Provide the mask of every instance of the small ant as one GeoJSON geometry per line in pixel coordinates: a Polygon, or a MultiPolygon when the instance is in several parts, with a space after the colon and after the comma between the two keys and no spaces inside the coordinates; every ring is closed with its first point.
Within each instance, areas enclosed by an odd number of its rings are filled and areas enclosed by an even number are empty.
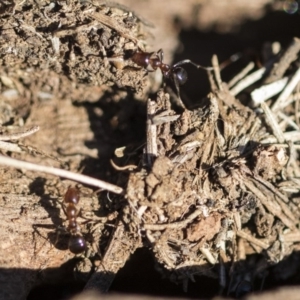
{"type": "Polygon", "coordinates": [[[63,207],[64,212],[68,220],[68,226],[67,228],[71,236],[68,243],[68,247],[71,252],[75,254],[78,254],[82,252],[86,249],[86,242],[81,233],[80,227],[76,219],[80,211],[75,207],[79,202],[80,197],[80,193],[78,189],[74,187],[69,187],[64,197],[64,203],[67,207],[63,207]]]}
{"type": "MultiPolygon", "coordinates": [[[[195,63],[188,59],[180,61],[172,66],[164,63],[163,60],[164,54],[162,48],[156,52],[146,52],[139,50],[129,54],[126,59],[129,59],[139,66],[144,68],[149,71],[154,71],[160,69],[165,79],[169,79],[173,81],[175,86],[177,95],[181,102],[179,86],[184,84],[188,80],[187,72],[181,66],[185,64],[191,64],[198,68],[201,68],[207,70],[212,70],[212,67],[204,67],[195,63]],[[148,70],[150,66],[152,69],[148,70]]],[[[117,68],[121,68],[124,62],[124,58],[116,56],[108,58],[108,61],[114,63],[117,68]]]]}
{"type": "Polygon", "coordinates": [[[195,63],[188,59],[182,60],[172,66],[167,64],[163,63],[163,58],[164,54],[162,48],[156,52],[145,52],[140,50],[133,53],[130,58],[133,62],[142,67],[146,69],[150,66],[154,72],[158,68],[160,69],[165,79],[170,79],[174,82],[177,94],[180,99],[179,86],[184,84],[188,78],[186,70],[180,66],[187,64],[191,64],[198,68],[210,69],[211,68],[206,68],[199,65],[195,63]]]}

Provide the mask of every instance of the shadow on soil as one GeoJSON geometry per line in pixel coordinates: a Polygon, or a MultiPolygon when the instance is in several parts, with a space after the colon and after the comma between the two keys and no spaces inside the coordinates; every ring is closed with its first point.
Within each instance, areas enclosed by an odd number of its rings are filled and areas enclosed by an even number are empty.
{"type": "Polygon", "coordinates": [[[116,184],[119,176],[110,163],[110,159],[114,159],[116,165],[121,166],[131,164],[139,164],[139,153],[141,153],[141,146],[145,143],[146,119],[146,104],[141,101],[135,100],[130,91],[123,91],[121,94],[126,95],[120,99],[115,99],[120,97],[120,90],[114,87],[111,91],[107,92],[101,99],[95,103],[81,103],[76,105],[80,106],[84,106],[88,113],[91,129],[94,134],[94,140],[86,143],[87,148],[97,149],[98,153],[98,159],[88,158],[82,161],[83,174],[89,175],[116,184]],[[114,152],[117,148],[126,146],[125,155],[121,158],[116,158],[114,152]],[[99,117],[99,111],[101,112],[99,117]]]}
{"type": "MultiPolygon", "coordinates": [[[[176,284],[171,282],[166,278],[163,279],[156,269],[157,265],[149,250],[144,248],[136,251],[131,258],[126,264],[124,268],[119,271],[110,289],[110,293],[141,294],[160,296],[206,299],[219,295],[228,296],[239,298],[251,292],[256,292],[262,290],[269,290],[283,286],[299,285],[300,281],[300,253],[293,253],[282,261],[274,266],[261,270],[258,268],[261,266],[262,256],[255,255],[249,259],[255,263],[249,268],[248,264],[249,260],[236,263],[232,266],[226,265],[226,279],[228,285],[229,279],[229,270],[245,270],[242,276],[237,276],[231,284],[232,291],[220,289],[219,279],[217,279],[220,269],[220,265],[210,266],[202,266],[205,270],[209,267],[210,273],[215,275],[216,279],[202,276],[194,276],[195,282],[189,281],[187,287],[187,292],[184,292],[181,284],[176,284]]],[[[72,260],[58,269],[48,269],[40,271],[13,269],[9,270],[5,269],[0,269],[0,280],[3,286],[12,287],[12,282],[16,283],[15,289],[19,290],[25,278],[34,278],[39,277],[41,281],[46,280],[48,284],[42,284],[34,288],[27,297],[27,300],[41,299],[39,291],[48,291],[43,293],[43,299],[47,300],[54,299],[65,299],[81,291],[84,286],[84,282],[75,280],[72,272],[76,260],[72,260]],[[55,278],[55,281],[51,282],[51,278],[55,278]]],[[[0,289],[0,299],[17,299],[11,298],[7,289],[0,289]]],[[[193,272],[193,266],[184,270],[184,272],[193,272]]]]}
{"type": "MultiPolygon", "coordinates": [[[[184,59],[189,59],[203,66],[211,66],[211,59],[213,54],[216,54],[220,63],[229,59],[233,54],[242,53],[241,59],[236,62],[231,64],[222,71],[221,75],[224,82],[228,82],[232,77],[239,73],[244,66],[250,61],[261,62],[261,54],[264,43],[279,41],[283,48],[287,47],[294,37],[300,37],[300,14],[289,15],[284,12],[270,12],[263,18],[256,21],[246,21],[240,26],[236,28],[234,33],[224,33],[226,34],[217,33],[213,28],[211,31],[203,32],[196,29],[182,30],[178,36],[182,46],[182,51],[175,55],[173,63],[177,62],[184,59]]],[[[210,92],[210,89],[206,71],[197,69],[189,64],[184,67],[188,71],[189,78],[186,84],[181,87],[182,97],[188,106],[194,105],[210,92]]]]}

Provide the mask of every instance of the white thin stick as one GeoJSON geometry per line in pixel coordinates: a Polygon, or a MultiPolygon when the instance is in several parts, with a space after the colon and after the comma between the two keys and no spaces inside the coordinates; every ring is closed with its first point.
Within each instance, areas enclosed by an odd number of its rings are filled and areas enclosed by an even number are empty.
{"type": "Polygon", "coordinates": [[[299,68],[294,75],[290,81],[286,86],[282,93],[280,94],[278,98],[275,102],[272,107],[272,111],[274,112],[279,109],[282,103],[283,102],[287,100],[287,99],[291,94],[300,80],[300,68],[299,68]]]}
{"type": "Polygon", "coordinates": [[[240,230],[235,234],[240,237],[248,241],[249,242],[254,244],[266,250],[267,249],[269,248],[269,244],[262,240],[260,240],[245,232],[241,230],[240,230]]]}
{"type": "Polygon", "coordinates": [[[280,236],[280,240],[284,243],[291,243],[300,242],[300,232],[296,231],[298,232],[290,232],[286,234],[281,234],[280,236]]]}
{"type": "Polygon", "coordinates": [[[288,97],[284,103],[281,103],[281,104],[279,108],[281,110],[282,110],[289,105],[296,101],[300,100],[300,94],[296,92],[297,93],[294,93],[288,97]]]}
{"type": "Polygon", "coordinates": [[[263,110],[265,114],[267,123],[269,124],[272,129],[274,135],[279,143],[284,143],[285,139],[285,138],[282,131],[279,126],[272,111],[270,109],[267,104],[263,102],[262,104],[261,102],[261,107],[263,110]]]}
{"type": "Polygon", "coordinates": [[[71,180],[100,188],[104,190],[107,190],[117,194],[121,194],[124,190],[122,188],[117,186],[85,175],[74,173],[69,171],[51,167],[43,166],[32,163],[26,162],[11,158],[0,155],[0,165],[3,165],[20,169],[24,169],[32,171],[45,173],[50,174],[56,176],[63,177],[71,180]]]}
{"type": "Polygon", "coordinates": [[[34,126],[22,132],[13,133],[9,134],[4,134],[0,135],[0,141],[4,141],[15,140],[28,136],[36,132],[40,129],[39,126],[34,126]]]}
{"type": "Polygon", "coordinates": [[[293,121],[291,117],[287,116],[287,115],[280,111],[278,111],[277,114],[281,119],[296,130],[300,130],[299,126],[293,121]]]}
{"type": "MultiPolygon", "coordinates": [[[[285,141],[289,141],[295,143],[300,141],[300,132],[298,131],[290,131],[288,132],[284,132],[283,135],[285,141]]],[[[267,144],[271,144],[276,143],[276,144],[278,143],[278,139],[271,136],[268,137],[260,141],[260,143],[267,144]]],[[[298,149],[298,147],[296,147],[300,145],[293,145],[297,148],[294,149],[298,149]]]]}
{"type": "Polygon", "coordinates": [[[230,90],[230,93],[234,96],[255,82],[261,79],[264,74],[266,70],[266,68],[262,68],[250,74],[242,80],[235,86],[230,90]]]}
{"type": "Polygon", "coordinates": [[[284,77],[284,78],[266,85],[264,85],[259,88],[258,88],[251,92],[252,104],[255,107],[261,103],[269,99],[283,90],[286,85],[288,81],[288,77],[284,77]]]}
{"type": "Polygon", "coordinates": [[[243,69],[242,70],[242,71],[230,80],[228,84],[229,88],[233,87],[236,83],[246,76],[255,66],[256,65],[252,62],[251,62],[243,69]]]}
{"type": "Polygon", "coordinates": [[[0,141],[0,149],[6,151],[16,152],[18,153],[22,152],[22,149],[16,144],[8,142],[0,141]]]}
{"type": "MultiPolygon", "coordinates": [[[[259,142],[264,145],[271,145],[276,147],[287,148],[290,146],[287,144],[271,143],[266,143],[265,140],[263,140],[259,142]]],[[[294,144],[293,143],[293,147],[297,150],[300,150],[300,145],[294,144]]],[[[277,140],[273,137],[272,137],[274,141],[277,140]]],[[[283,190],[283,187],[282,188],[283,190]]]]}
{"type": "Polygon", "coordinates": [[[147,106],[147,133],[146,131],[147,137],[147,144],[146,148],[147,162],[149,166],[152,166],[154,156],[155,157],[157,157],[158,152],[157,151],[157,144],[156,140],[157,136],[157,126],[152,124],[152,119],[155,113],[156,107],[155,102],[148,99],[147,106]]]}
{"type": "Polygon", "coordinates": [[[209,249],[204,245],[204,246],[200,248],[201,253],[202,253],[210,264],[214,265],[216,264],[216,260],[209,249]]]}

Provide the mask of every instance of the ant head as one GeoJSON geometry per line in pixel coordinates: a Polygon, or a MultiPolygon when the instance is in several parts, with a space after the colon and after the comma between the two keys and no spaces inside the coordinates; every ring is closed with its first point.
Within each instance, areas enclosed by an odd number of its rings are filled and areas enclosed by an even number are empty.
{"type": "Polygon", "coordinates": [[[187,80],[188,78],[186,70],[180,67],[177,67],[173,69],[174,82],[175,80],[179,85],[183,85],[187,80]]]}
{"type": "Polygon", "coordinates": [[[78,235],[71,235],[69,240],[68,247],[71,252],[75,254],[78,254],[84,252],[86,248],[86,242],[84,238],[82,236],[78,235]]]}

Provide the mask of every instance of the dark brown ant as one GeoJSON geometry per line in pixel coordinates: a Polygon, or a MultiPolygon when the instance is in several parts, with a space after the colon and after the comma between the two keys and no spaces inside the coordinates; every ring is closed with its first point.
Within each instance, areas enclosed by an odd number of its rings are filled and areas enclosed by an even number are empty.
{"type": "Polygon", "coordinates": [[[71,252],[75,254],[78,254],[82,252],[86,249],[86,242],[81,233],[80,227],[76,219],[80,211],[76,206],[79,202],[80,198],[80,193],[78,189],[74,187],[69,187],[64,197],[64,202],[65,208],[63,205],[64,212],[68,220],[68,225],[67,229],[71,235],[68,243],[68,247],[71,252]]]}
{"type": "MultiPolygon", "coordinates": [[[[164,78],[170,80],[174,83],[177,95],[182,106],[185,107],[181,100],[180,95],[180,86],[186,83],[188,76],[186,70],[181,66],[186,64],[190,64],[194,66],[199,69],[203,69],[207,71],[212,71],[214,67],[205,67],[195,63],[189,59],[185,59],[180,61],[173,65],[168,65],[163,62],[164,54],[162,49],[160,49],[156,52],[147,52],[139,50],[132,52],[127,55],[126,59],[129,59],[139,66],[146,69],[148,71],[154,71],[159,68],[162,73],[164,78]]],[[[113,56],[113,57],[108,58],[108,61],[114,63],[117,68],[123,68],[124,57],[113,56]]],[[[235,61],[241,57],[240,53],[231,56],[229,60],[226,61],[220,65],[220,69],[222,69],[230,63],[235,61]]]]}
{"type": "Polygon", "coordinates": [[[198,68],[211,69],[209,68],[205,68],[195,63],[188,59],[182,60],[172,66],[167,64],[163,63],[163,50],[161,49],[156,52],[145,52],[140,50],[133,53],[130,58],[135,64],[148,70],[149,66],[153,69],[148,71],[154,71],[160,69],[165,79],[169,79],[173,81],[175,85],[177,95],[180,99],[179,86],[184,84],[188,78],[186,70],[180,66],[187,64],[191,64],[198,68]]]}

